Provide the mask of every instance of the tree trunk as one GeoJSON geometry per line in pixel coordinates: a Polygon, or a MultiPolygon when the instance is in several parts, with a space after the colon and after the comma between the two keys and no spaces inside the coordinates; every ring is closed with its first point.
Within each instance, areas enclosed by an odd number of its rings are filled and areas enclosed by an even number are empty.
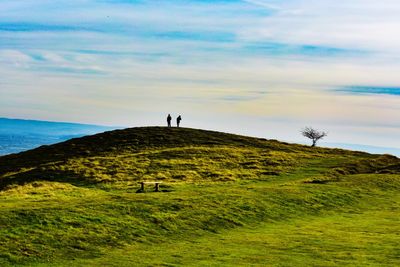
{"type": "Polygon", "coordinates": [[[317,140],[312,140],[312,146],[310,147],[315,147],[316,145],[317,140]]]}

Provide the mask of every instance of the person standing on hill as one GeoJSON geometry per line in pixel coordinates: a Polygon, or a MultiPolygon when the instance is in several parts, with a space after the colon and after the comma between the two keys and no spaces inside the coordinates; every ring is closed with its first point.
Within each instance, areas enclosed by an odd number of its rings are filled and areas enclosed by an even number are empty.
{"type": "Polygon", "coordinates": [[[168,128],[169,127],[171,127],[171,122],[172,118],[170,114],[168,114],[167,119],[168,128]]]}
{"type": "Polygon", "coordinates": [[[181,119],[182,121],[181,115],[179,115],[176,120],[177,120],[177,127],[181,126],[180,125],[181,119]]]}

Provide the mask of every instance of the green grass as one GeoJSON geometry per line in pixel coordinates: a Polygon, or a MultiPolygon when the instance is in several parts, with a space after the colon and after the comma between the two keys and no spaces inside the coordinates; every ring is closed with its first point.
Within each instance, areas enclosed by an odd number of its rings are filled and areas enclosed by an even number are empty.
{"type": "Polygon", "coordinates": [[[193,266],[261,266],[355,266],[365,265],[386,266],[396,266],[399,262],[398,241],[399,243],[400,222],[398,218],[399,206],[395,207],[389,206],[388,210],[380,210],[375,206],[363,212],[326,215],[317,217],[311,216],[270,224],[262,224],[255,227],[249,227],[212,233],[204,237],[176,241],[167,240],[160,244],[138,244],[119,249],[93,260],[82,260],[75,263],[80,265],[105,266],[128,266],[138,264],[150,266],[172,266],[176,265],[193,266]],[[393,232],[387,232],[389,227],[393,232]]]}
{"type": "Polygon", "coordinates": [[[314,148],[247,137],[189,129],[172,129],[154,127],[121,130],[70,141],[11,156],[0,157],[0,266],[7,266],[280,266],[395,266],[400,264],[399,246],[400,162],[397,158],[333,149],[314,148]],[[142,180],[162,180],[161,193],[155,193],[148,189],[146,193],[136,193],[142,180]]]}

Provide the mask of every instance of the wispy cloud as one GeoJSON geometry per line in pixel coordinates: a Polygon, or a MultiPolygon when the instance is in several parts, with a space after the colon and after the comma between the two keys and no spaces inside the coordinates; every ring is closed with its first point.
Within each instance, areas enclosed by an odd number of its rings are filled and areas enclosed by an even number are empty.
{"type": "Polygon", "coordinates": [[[275,10],[279,10],[281,9],[279,5],[277,4],[273,4],[273,2],[277,3],[276,2],[278,1],[272,1],[256,0],[242,0],[245,2],[259,6],[269,9],[275,10]]]}
{"type": "Polygon", "coordinates": [[[95,29],[93,28],[81,26],[65,25],[53,25],[49,24],[27,23],[0,23],[0,31],[9,32],[43,32],[47,31],[54,32],[61,32],[68,31],[72,32],[79,31],[94,31],[95,29]]]}
{"type": "Polygon", "coordinates": [[[258,42],[248,42],[240,48],[244,51],[248,51],[254,54],[268,55],[272,56],[293,55],[299,55],[309,57],[342,57],[349,56],[353,57],[369,55],[372,53],[368,51],[359,50],[348,48],[348,49],[314,45],[292,44],[283,43],[265,42],[266,43],[258,42]]]}
{"type": "Polygon", "coordinates": [[[343,92],[355,94],[378,94],[391,95],[400,96],[400,87],[386,87],[366,86],[348,86],[338,89],[336,89],[336,91],[341,92],[343,92]]]}
{"type": "Polygon", "coordinates": [[[292,1],[274,1],[279,7],[280,12],[265,19],[263,23],[254,27],[249,31],[243,31],[243,38],[255,40],[266,39],[271,39],[286,43],[321,45],[333,47],[374,50],[384,52],[389,49],[392,50],[398,50],[400,41],[397,15],[400,10],[399,2],[392,0],[379,1],[369,0],[337,1],[330,0],[324,1],[311,1],[313,0],[299,1],[294,0],[292,1]]]}

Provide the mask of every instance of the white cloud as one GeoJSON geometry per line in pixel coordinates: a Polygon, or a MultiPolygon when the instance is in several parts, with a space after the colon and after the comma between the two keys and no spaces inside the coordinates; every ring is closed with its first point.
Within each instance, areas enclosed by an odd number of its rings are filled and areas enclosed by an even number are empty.
{"type": "Polygon", "coordinates": [[[395,51],[399,51],[400,39],[400,20],[397,18],[400,11],[400,5],[399,1],[389,0],[378,1],[374,0],[361,0],[341,1],[327,0],[323,1],[307,0],[299,0],[297,1],[282,1],[279,5],[279,11],[274,15],[264,19],[263,23],[252,29],[247,29],[242,32],[242,38],[249,40],[274,40],[280,42],[321,45],[327,46],[358,49],[375,50],[380,52],[395,51]]]}
{"type": "Polygon", "coordinates": [[[279,10],[281,9],[279,5],[272,3],[277,1],[272,1],[254,0],[244,0],[244,2],[245,2],[259,6],[269,9],[275,10],[279,10]]]}
{"type": "Polygon", "coordinates": [[[6,49],[4,50],[0,50],[0,64],[4,64],[13,66],[18,67],[22,67],[24,68],[29,66],[29,63],[33,62],[32,58],[28,55],[22,52],[17,50],[6,49]]]}

